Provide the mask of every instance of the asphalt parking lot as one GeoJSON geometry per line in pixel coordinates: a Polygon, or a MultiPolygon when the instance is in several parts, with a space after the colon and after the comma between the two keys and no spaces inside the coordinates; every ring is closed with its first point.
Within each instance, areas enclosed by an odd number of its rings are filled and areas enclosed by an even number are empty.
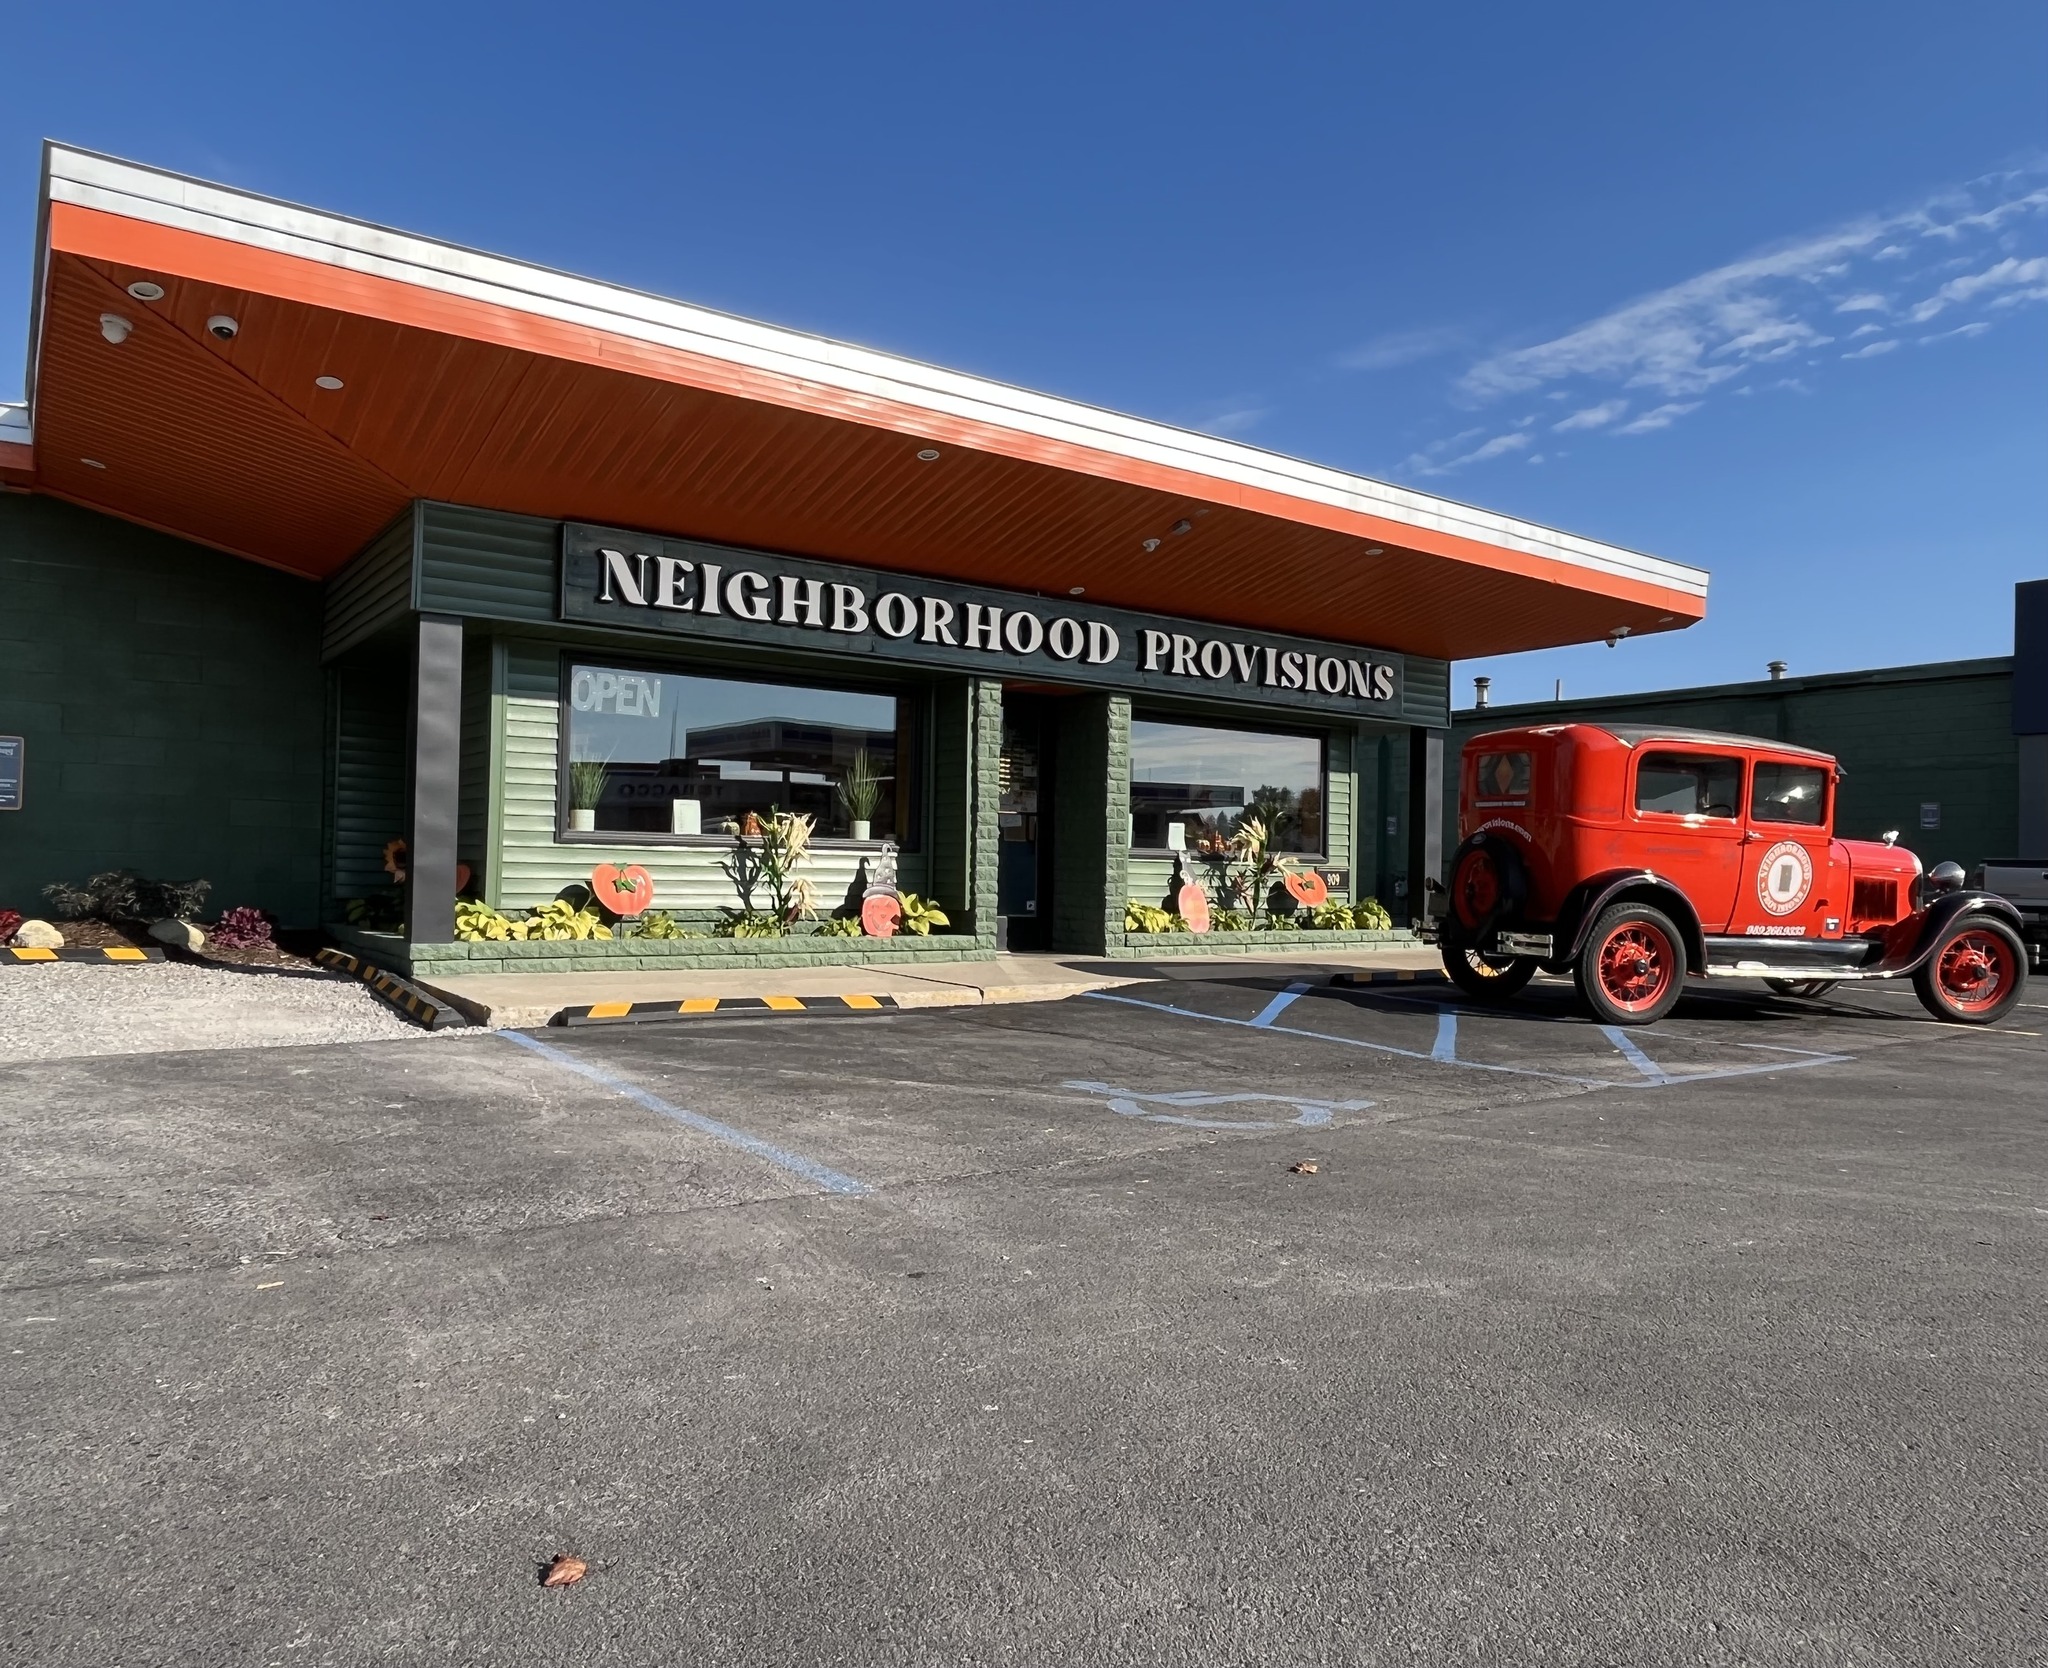
{"type": "Polygon", "coordinates": [[[1491,1013],[1438,988],[1359,989],[1242,976],[1148,984],[1055,1004],[51,1060],[0,1067],[4,1360],[0,1538],[10,1659],[33,1664],[676,1663],[2027,1663],[2048,1660],[2040,1577],[2048,1531],[2048,1004],[1987,1032],[1933,1024],[1904,991],[1799,1004],[1746,988],[1691,996],[1658,1027],[1614,1034],[1576,1018],[1557,983],[1491,1013]],[[581,1586],[544,1593],[535,1571],[562,1550],[591,1564],[581,1586]]]}

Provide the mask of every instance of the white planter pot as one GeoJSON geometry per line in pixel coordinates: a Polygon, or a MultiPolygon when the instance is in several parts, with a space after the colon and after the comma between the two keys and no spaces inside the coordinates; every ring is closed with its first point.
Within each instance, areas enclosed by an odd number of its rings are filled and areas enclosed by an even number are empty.
{"type": "Polygon", "coordinates": [[[853,819],[851,823],[851,838],[856,841],[868,841],[871,837],[871,821],[864,819],[853,819]]]}
{"type": "Polygon", "coordinates": [[[573,831],[595,831],[595,808],[573,808],[570,813],[569,827],[573,831]]]}

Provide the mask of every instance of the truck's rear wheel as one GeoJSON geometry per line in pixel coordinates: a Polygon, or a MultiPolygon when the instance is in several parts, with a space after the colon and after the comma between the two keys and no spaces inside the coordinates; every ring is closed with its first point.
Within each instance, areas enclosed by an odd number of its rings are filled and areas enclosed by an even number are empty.
{"type": "Polygon", "coordinates": [[[1508,1000],[1525,988],[1539,968],[1535,958],[1483,955],[1476,950],[1445,943],[1441,950],[1445,970],[1452,982],[1468,995],[1481,1000],[1508,1000]]]}
{"type": "Polygon", "coordinates": [[[2019,1001],[2026,979],[2027,953],[2017,936],[2003,923],[1981,917],[1966,918],[1953,924],[1943,935],[1930,958],[1914,973],[1915,988],[1924,1006],[1937,1018],[1961,1023],[1988,1024],[2004,1016],[2019,1001]]]}
{"type": "Polygon", "coordinates": [[[1582,1001],[1600,1023],[1625,1025],[1651,1024],[1666,1015],[1679,999],[1686,971],[1680,933],[1665,913],[1647,905],[1622,903],[1603,911],[1594,924],[1575,967],[1575,980],[1582,1001]]]}

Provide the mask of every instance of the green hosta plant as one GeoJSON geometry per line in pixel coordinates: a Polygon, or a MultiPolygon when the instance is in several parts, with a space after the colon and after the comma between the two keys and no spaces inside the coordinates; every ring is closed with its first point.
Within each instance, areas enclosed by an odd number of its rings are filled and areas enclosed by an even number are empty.
{"type": "Polygon", "coordinates": [[[1126,931],[1136,933],[1164,933],[1188,930],[1186,921],[1180,916],[1162,907],[1150,905],[1136,900],[1126,902],[1124,921],[1126,931]]]}
{"type": "Polygon", "coordinates": [[[458,940],[468,942],[507,941],[524,938],[524,922],[507,916],[485,904],[474,900],[458,899],[455,906],[455,932],[458,940]]]}
{"type": "Polygon", "coordinates": [[[921,936],[928,936],[934,927],[950,926],[950,917],[934,902],[907,890],[899,894],[901,930],[921,936]]]}
{"type": "Polygon", "coordinates": [[[1243,932],[1251,930],[1251,917],[1246,911],[1232,908],[1218,908],[1211,911],[1211,928],[1213,932],[1243,932]]]}
{"type": "Polygon", "coordinates": [[[1359,930],[1390,930],[1393,925],[1392,918],[1383,903],[1375,898],[1365,898],[1352,905],[1352,925],[1359,930]]]}
{"type": "Polygon", "coordinates": [[[835,938],[858,938],[865,935],[859,916],[844,915],[829,917],[816,930],[816,936],[835,938]]]}
{"type": "Polygon", "coordinates": [[[769,938],[783,936],[786,929],[780,917],[767,912],[756,910],[726,910],[724,919],[714,928],[714,936],[738,939],[769,938]]]}
{"type": "Polygon", "coordinates": [[[662,910],[649,910],[639,918],[633,937],[666,940],[697,938],[703,935],[684,926],[676,920],[670,912],[662,910]]]}
{"type": "Polygon", "coordinates": [[[558,898],[533,910],[524,921],[518,924],[526,929],[520,936],[530,940],[574,940],[611,939],[614,934],[598,912],[587,904],[579,906],[567,899],[558,898]]]}
{"type": "Polygon", "coordinates": [[[1353,912],[1351,906],[1331,899],[1307,912],[1310,926],[1319,930],[1350,930],[1353,925],[1353,912]]]}

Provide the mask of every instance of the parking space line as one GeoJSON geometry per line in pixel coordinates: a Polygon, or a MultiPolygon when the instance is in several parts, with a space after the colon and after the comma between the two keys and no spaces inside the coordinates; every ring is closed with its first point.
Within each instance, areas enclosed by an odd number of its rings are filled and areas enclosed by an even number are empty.
{"type": "Polygon", "coordinates": [[[1456,1053],[1457,1015],[1455,1011],[1446,1010],[1439,1013],[1436,1036],[1431,1052],[1432,1060],[1442,1063],[1457,1063],[1456,1053]]]}
{"type": "Polygon", "coordinates": [[[1619,1026],[1603,1025],[1598,1028],[1646,1079],[1654,1083],[1662,1084],[1671,1081],[1670,1076],[1644,1053],[1638,1044],[1619,1026]]]}
{"type": "Polygon", "coordinates": [[[562,1068],[601,1085],[664,1118],[737,1149],[837,1194],[856,1195],[868,1193],[868,1187],[854,1178],[716,1120],[679,1108],[658,1096],[554,1046],[517,1031],[501,1030],[491,1034],[536,1054],[562,1068]]]}
{"type": "Polygon", "coordinates": [[[1272,998],[1262,1010],[1250,1023],[1253,1028],[1269,1028],[1280,1014],[1311,987],[1308,981],[1300,981],[1289,985],[1286,989],[1272,998]]]}
{"type": "MultiPolygon", "coordinates": [[[[1612,1080],[1543,1070],[1454,1059],[1437,1062],[1432,1055],[1391,1045],[1296,1028],[1269,1024],[1262,1028],[1273,1034],[1293,1036],[1360,1048],[1400,1058],[1446,1064],[1464,1069],[1574,1083],[1593,1088],[1616,1087],[1612,1080]]],[[[1226,1017],[1101,991],[1082,992],[1082,998],[1135,1006],[1178,1017],[1207,1021],[1242,1028],[1254,1028],[1254,1021],[1226,1017]]]]}

